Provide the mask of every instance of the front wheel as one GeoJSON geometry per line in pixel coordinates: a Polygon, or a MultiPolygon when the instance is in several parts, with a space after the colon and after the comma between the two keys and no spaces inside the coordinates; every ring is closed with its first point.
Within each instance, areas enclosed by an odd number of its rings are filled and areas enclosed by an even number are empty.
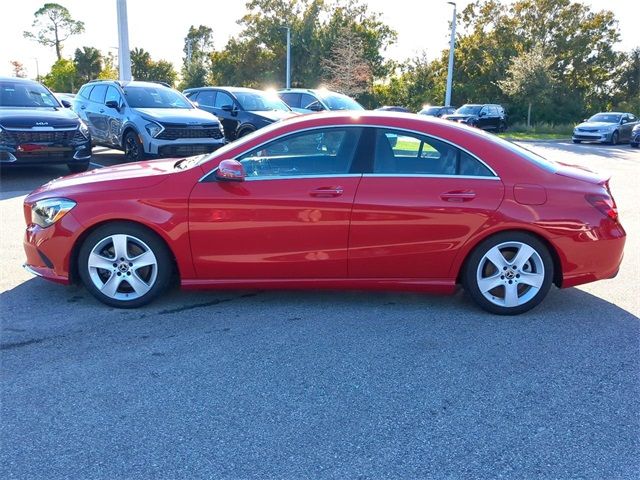
{"type": "Polygon", "coordinates": [[[481,243],[469,256],[463,275],[463,283],[466,291],[480,307],[492,313],[503,315],[513,315],[523,313],[538,305],[548,293],[553,279],[553,262],[547,247],[534,236],[521,232],[506,232],[494,236],[481,243]]]}
{"type": "Polygon", "coordinates": [[[616,145],[618,144],[619,136],[618,132],[616,130],[612,135],[610,143],[612,145],[616,145]]]}
{"type": "Polygon", "coordinates": [[[630,143],[631,148],[639,148],[640,144],[638,143],[630,143]]]}
{"type": "Polygon", "coordinates": [[[577,140],[575,139],[573,140],[572,140],[574,144],[580,144],[581,142],[581,140],[577,140]]]}
{"type": "Polygon", "coordinates": [[[77,163],[73,163],[67,164],[67,166],[70,172],[75,174],[76,173],[81,173],[87,171],[89,167],[90,162],[88,161],[84,161],[86,162],[77,163]]]}
{"type": "Polygon", "coordinates": [[[78,256],[78,272],[82,282],[92,295],[105,304],[120,308],[135,308],[148,303],[163,292],[168,287],[172,273],[172,264],[171,256],[166,246],[155,234],[140,226],[130,223],[118,222],[102,226],[90,233],[81,246],[78,256]]]}
{"type": "Polygon", "coordinates": [[[140,141],[137,133],[133,131],[126,132],[124,139],[124,151],[126,160],[133,162],[140,161],[144,159],[144,147],[140,141]]]}

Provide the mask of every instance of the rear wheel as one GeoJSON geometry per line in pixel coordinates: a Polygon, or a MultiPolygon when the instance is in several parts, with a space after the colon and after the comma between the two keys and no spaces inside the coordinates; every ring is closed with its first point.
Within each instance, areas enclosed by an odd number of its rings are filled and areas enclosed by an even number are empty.
{"type": "Polygon", "coordinates": [[[125,134],[124,141],[124,151],[126,160],[134,162],[136,161],[140,161],[144,159],[144,149],[142,143],[140,142],[138,134],[135,132],[130,130],[125,134]]]}
{"type": "Polygon", "coordinates": [[[630,146],[633,148],[639,148],[640,144],[638,143],[630,143],[630,146]]]}
{"type": "Polygon", "coordinates": [[[575,140],[574,138],[573,143],[576,144],[580,144],[581,142],[581,140],[575,140]]]}
{"type": "Polygon", "coordinates": [[[155,234],[140,226],[128,223],[111,223],[98,228],[86,238],[80,249],[78,257],[78,271],[82,282],[92,295],[105,304],[121,308],[135,308],[148,303],[164,291],[168,286],[171,278],[173,265],[170,253],[164,243],[155,234]]]}
{"type": "Polygon", "coordinates": [[[88,161],[77,163],[72,163],[66,165],[71,173],[78,173],[85,172],[89,167],[89,163],[91,163],[87,160],[88,161]]]}
{"type": "Polygon", "coordinates": [[[480,307],[490,312],[502,315],[513,315],[523,313],[538,305],[548,293],[553,279],[553,262],[547,247],[533,235],[521,232],[506,232],[494,236],[484,241],[470,254],[463,275],[463,282],[466,291],[480,307]]]}
{"type": "Polygon", "coordinates": [[[238,138],[244,137],[245,136],[255,131],[256,129],[252,127],[248,126],[249,127],[244,127],[238,132],[237,137],[238,138]]]}

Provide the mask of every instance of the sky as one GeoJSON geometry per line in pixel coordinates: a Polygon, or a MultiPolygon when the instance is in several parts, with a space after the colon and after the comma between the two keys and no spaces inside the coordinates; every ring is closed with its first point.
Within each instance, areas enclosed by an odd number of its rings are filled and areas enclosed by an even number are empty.
{"type": "MultiPolygon", "coordinates": [[[[170,60],[179,71],[182,62],[184,38],[190,25],[204,24],[213,28],[215,48],[222,49],[230,37],[239,34],[240,28],[236,22],[245,14],[245,0],[127,0],[130,48],[140,47],[150,52],[153,59],[170,60]]],[[[380,13],[384,22],[398,32],[397,43],[384,52],[387,58],[402,60],[426,52],[429,59],[436,58],[441,50],[448,48],[449,26],[453,7],[443,0],[366,0],[369,9],[380,13]]],[[[0,75],[12,75],[10,60],[19,60],[24,64],[29,77],[35,78],[37,64],[41,75],[47,73],[55,59],[54,48],[43,47],[35,42],[23,38],[23,30],[30,30],[34,12],[44,4],[46,0],[21,0],[10,3],[4,0],[0,8],[1,27],[0,32],[0,75]]],[[[117,52],[116,0],[54,0],[69,9],[72,17],[85,23],[85,33],[70,38],[64,43],[63,56],[71,58],[75,49],[82,46],[93,46],[105,52],[117,52]]],[[[621,41],[615,48],[626,51],[640,45],[640,32],[636,0],[578,0],[596,10],[611,9],[620,23],[621,41]]],[[[462,10],[472,0],[457,0],[458,11],[462,10]]]]}

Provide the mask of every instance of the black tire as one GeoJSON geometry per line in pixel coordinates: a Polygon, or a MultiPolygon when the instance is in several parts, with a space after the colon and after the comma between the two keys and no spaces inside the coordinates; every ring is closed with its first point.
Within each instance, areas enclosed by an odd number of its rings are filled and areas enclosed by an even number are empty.
{"type": "Polygon", "coordinates": [[[610,143],[612,145],[616,145],[618,144],[619,136],[618,132],[616,131],[614,132],[613,132],[610,143]]]}
{"type": "Polygon", "coordinates": [[[639,148],[640,144],[638,143],[630,143],[631,148],[639,148]]]}
{"type": "Polygon", "coordinates": [[[245,127],[244,127],[240,130],[239,131],[236,137],[238,139],[243,137],[257,130],[253,127],[249,126],[245,127]]]}
{"type": "Polygon", "coordinates": [[[140,142],[138,134],[134,130],[129,130],[125,135],[123,141],[123,146],[126,160],[132,162],[140,161],[145,159],[144,148],[141,142],[140,142]]]}
{"type": "Polygon", "coordinates": [[[90,162],[88,161],[84,161],[86,162],[77,163],[73,163],[67,164],[67,166],[70,172],[75,174],[76,173],[81,173],[87,171],[89,167],[90,162]]]}
{"type": "Polygon", "coordinates": [[[554,267],[553,260],[549,251],[545,244],[535,236],[524,232],[504,232],[495,235],[483,241],[472,251],[466,261],[462,276],[463,286],[475,303],[488,312],[501,315],[515,315],[523,313],[537,306],[546,296],[551,286],[554,275],[554,267]],[[525,265],[517,266],[520,270],[509,267],[505,274],[496,268],[493,263],[484,257],[494,247],[505,245],[503,254],[513,251],[511,260],[515,259],[516,249],[508,246],[513,243],[526,245],[532,248],[537,255],[533,262],[534,256],[528,257],[525,265]],[[481,278],[494,278],[501,284],[486,292],[488,296],[494,298],[491,302],[482,292],[478,284],[478,275],[483,273],[487,267],[495,268],[496,272],[486,272],[489,276],[481,278]],[[543,268],[541,287],[532,287],[524,283],[516,284],[521,281],[518,271],[522,272],[523,277],[527,273],[542,273],[535,270],[543,268]],[[506,302],[507,282],[513,286],[517,300],[524,299],[522,303],[515,306],[506,306],[498,304],[502,301],[506,302]],[[500,296],[500,292],[504,293],[501,300],[500,296]],[[514,279],[508,281],[509,276],[514,279]]]}
{"type": "Polygon", "coordinates": [[[580,144],[581,142],[581,140],[574,140],[576,139],[572,140],[574,144],[580,144]]]}
{"type": "Polygon", "coordinates": [[[78,271],[80,279],[87,290],[97,299],[107,305],[119,308],[137,308],[150,302],[166,290],[170,283],[174,270],[172,256],[164,242],[153,232],[139,225],[127,222],[114,222],[99,227],[90,233],[81,245],[78,255],[78,271]],[[115,235],[126,235],[126,242],[127,256],[124,260],[110,257],[115,251],[115,242],[111,243],[112,251],[109,250],[109,238],[115,235]],[[102,258],[106,259],[107,263],[115,262],[105,268],[97,268],[92,271],[89,266],[89,257],[94,249],[101,249],[105,254],[102,258]],[[145,252],[147,247],[155,257],[156,265],[136,268],[129,260],[135,262],[138,252],[145,252]],[[109,296],[99,289],[94,282],[104,282],[103,287],[113,278],[117,284],[113,296],[109,296]],[[129,280],[141,279],[145,283],[145,287],[151,287],[144,294],[139,295],[129,280]],[[128,263],[129,267],[124,267],[121,263],[128,263]]]}

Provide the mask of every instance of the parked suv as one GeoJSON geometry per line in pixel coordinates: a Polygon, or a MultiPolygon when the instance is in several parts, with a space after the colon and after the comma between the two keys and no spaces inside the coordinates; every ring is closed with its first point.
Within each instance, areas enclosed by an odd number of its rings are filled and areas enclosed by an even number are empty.
{"type": "Polygon", "coordinates": [[[575,127],[572,138],[573,143],[590,142],[598,142],[609,143],[614,145],[620,142],[628,142],[633,143],[632,131],[638,123],[638,119],[632,113],[614,112],[599,112],[575,127]]]}
{"type": "Polygon", "coordinates": [[[308,113],[329,110],[364,110],[363,106],[353,99],[345,95],[324,89],[286,89],[278,91],[280,98],[294,111],[301,113],[308,113]]]}
{"type": "Polygon", "coordinates": [[[48,89],[37,82],[20,78],[0,77],[0,165],[35,165],[66,164],[72,173],[87,171],[91,157],[91,138],[88,128],[73,111],[64,107],[48,89]]]}
{"type": "Polygon", "coordinates": [[[498,132],[506,130],[507,126],[507,117],[503,107],[496,104],[466,104],[456,110],[454,114],[442,116],[443,118],[476,127],[485,130],[493,130],[498,132]]]}
{"type": "Polygon", "coordinates": [[[108,80],[106,81],[93,81],[83,86],[74,99],[73,108],[88,125],[95,144],[123,150],[128,160],[136,161],[148,156],[170,157],[175,156],[188,156],[212,152],[225,143],[224,135],[221,124],[214,115],[196,108],[180,93],[162,84],[149,82],[133,81],[125,82],[108,80]]]}
{"type": "Polygon", "coordinates": [[[282,120],[297,115],[275,93],[271,94],[263,91],[248,88],[232,87],[203,87],[185,90],[183,93],[200,108],[215,115],[222,123],[226,139],[232,141],[276,121],[282,120]]]}

